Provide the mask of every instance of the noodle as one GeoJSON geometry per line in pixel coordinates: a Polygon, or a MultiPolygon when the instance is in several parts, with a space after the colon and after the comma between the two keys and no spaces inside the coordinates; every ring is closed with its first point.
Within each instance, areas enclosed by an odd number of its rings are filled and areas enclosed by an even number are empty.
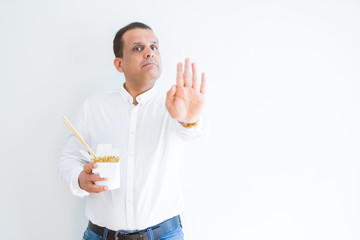
{"type": "Polygon", "coordinates": [[[104,156],[102,157],[98,157],[94,159],[90,159],[94,162],[119,162],[119,156],[115,157],[116,156],[104,156]]]}

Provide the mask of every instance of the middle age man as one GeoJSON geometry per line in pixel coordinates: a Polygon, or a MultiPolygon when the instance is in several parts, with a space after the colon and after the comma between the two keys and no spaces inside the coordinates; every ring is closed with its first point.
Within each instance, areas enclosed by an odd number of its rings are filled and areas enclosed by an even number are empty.
{"type": "Polygon", "coordinates": [[[74,136],[70,136],[68,143],[64,150],[60,165],[60,174],[65,183],[67,183],[73,193],[79,197],[88,196],[86,214],[90,221],[89,226],[85,232],[84,239],[117,239],[183,239],[182,227],[179,215],[183,209],[183,201],[178,176],[179,166],[183,160],[182,155],[186,141],[202,136],[205,130],[205,121],[201,114],[204,102],[205,77],[202,73],[201,85],[199,91],[195,64],[190,65],[190,60],[186,58],[184,73],[182,63],[178,63],[177,68],[176,84],[171,87],[166,96],[159,94],[155,84],[161,73],[161,60],[158,40],[150,27],[139,22],[135,22],[128,25],[118,31],[114,39],[113,45],[115,57],[114,64],[115,68],[125,76],[125,83],[120,90],[107,93],[98,94],[87,99],[83,105],[74,123],[75,126],[90,146],[95,149],[100,144],[107,143],[119,149],[120,156],[121,184],[120,188],[109,191],[107,187],[95,185],[94,181],[106,180],[91,171],[97,167],[97,163],[85,163],[79,152],[82,148],[74,136]]]}

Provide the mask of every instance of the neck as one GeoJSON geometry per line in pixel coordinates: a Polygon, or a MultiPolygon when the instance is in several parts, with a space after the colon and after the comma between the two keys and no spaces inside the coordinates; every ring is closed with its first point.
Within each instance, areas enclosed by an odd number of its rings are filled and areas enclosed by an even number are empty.
{"type": "Polygon", "coordinates": [[[139,103],[136,101],[136,97],[152,88],[154,85],[154,83],[152,83],[145,85],[140,85],[142,86],[136,85],[132,85],[130,82],[126,81],[125,82],[124,86],[126,90],[133,98],[133,104],[136,105],[139,103]]]}

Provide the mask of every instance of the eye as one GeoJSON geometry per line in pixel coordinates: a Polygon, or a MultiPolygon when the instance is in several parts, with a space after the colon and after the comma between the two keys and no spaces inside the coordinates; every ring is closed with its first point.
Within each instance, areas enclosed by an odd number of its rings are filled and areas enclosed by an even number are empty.
{"type": "Polygon", "coordinates": [[[158,47],[156,46],[151,46],[151,49],[155,51],[156,50],[158,50],[158,47]]]}
{"type": "Polygon", "coordinates": [[[137,46],[133,48],[134,51],[138,51],[138,52],[142,50],[142,47],[138,46],[137,46]]]}

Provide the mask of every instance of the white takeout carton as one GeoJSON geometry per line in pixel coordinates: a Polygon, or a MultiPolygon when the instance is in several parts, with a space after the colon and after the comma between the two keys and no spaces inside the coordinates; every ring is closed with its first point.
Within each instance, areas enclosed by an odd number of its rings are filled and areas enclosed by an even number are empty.
{"type": "MultiPolygon", "coordinates": [[[[113,190],[119,188],[120,186],[120,159],[119,162],[98,162],[98,167],[92,170],[93,173],[98,174],[103,178],[107,178],[107,180],[103,181],[95,181],[95,184],[101,186],[108,186],[109,190],[113,190]]],[[[114,148],[113,149],[111,144],[98,144],[97,147],[96,156],[98,157],[109,156],[119,156],[119,150],[114,148]]]]}
{"type": "Polygon", "coordinates": [[[107,180],[103,181],[95,181],[95,184],[101,186],[108,186],[109,190],[111,190],[116,189],[120,187],[120,162],[112,163],[114,162],[102,162],[98,163],[98,167],[92,170],[93,173],[98,174],[99,174],[101,178],[107,178],[107,180]]]}

